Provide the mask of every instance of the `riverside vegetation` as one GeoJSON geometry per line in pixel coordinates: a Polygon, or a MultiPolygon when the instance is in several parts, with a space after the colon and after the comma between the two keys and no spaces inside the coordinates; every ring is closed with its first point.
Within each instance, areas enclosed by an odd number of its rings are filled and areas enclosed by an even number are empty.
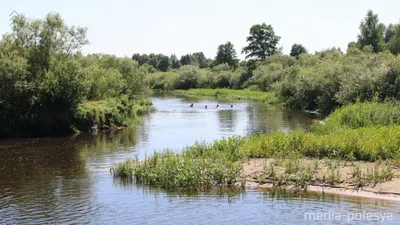
{"type": "Polygon", "coordinates": [[[0,42],[0,82],[2,87],[0,91],[0,137],[6,137],[24,135],[33,135],[40,136],[54,134],[66,134],[77,129],[86,130],[95,125],[103,129],[127,125],[141,115],[151,110],[151,102],[145,99],[148,89],[143,78],[147,71],[130,58],[118,58],[114,56],[98,54],[83,56],[80,51],[81,47],[89,43],[86,37],[87,28],[78,27],[68,27],[61,18],[59,14],[50,14],[41,20],[30,20],[21,15],[14,19],[11,32],[4,35],[0,42]]]}
{"type": "Polygon", "coordinates": [[[360,102],[340,108],[327,118],[324,125],[316,124],[312,127],[310,133],[300,130],[289,133],[275,132],[267,135],[263,134],[246,137],[231,137],[216,141],[210,144],[200,143],[185,148],[178,152],[167,150],[157,153],[141,162],[134,160],[128,160],[116,166],[112,171],[115,176],[132,179],[139,183],[158,186],[172,190],[189,189],[204,190],[216,185],[233,185],[241,182],[245,183],[245,179],[242,175],[243,163],[250,159],[259,158],[268,159],[263,163],[264,170],[254,178],[260,183],[269,182],[277,186],[293,185],[304,188],[311,184],[328,185],[333,186],[344,182],[344,178],[350,168],[352,176],[347,178],[355,187],[360,187],[390,180],[396,176],[394,171],[400,164],[399,138],[400,132],[400,122],[397,116],[400,103],[396,101],[378,102],[360,102]],[[372,166],[364,167],[361,161],[372,166]]]}
{"type": "MultiPolygon", "coordinates": [[[[166,150],[155,154],[144,161],[129,160],[112,169],[115,176],[131,178],[140,183],[160,186],[167,189],[207,189],[214,185],[232,185],[242,180],[240,175],[244,160],[251,158],[272,158],[285,160],[265,165],[264,173],[258,177],[261,183],[269,179],[277,185],[292,183],[304,187],[311,183],[317,167],[301,167],[303,158],[327,159],[376,162],[385,161],[385,167],[364,170],[355,166],[353,174],[360,186],[371,182],[375,183],[393,179],[392,168],[400,163],[399,143],[400,127],[398,116],[400,85],[399,75],[400,71],[400,28],[398,24],[386,26],[380,23],[377,15],[370,10],[360,25],[360,33],[356,42],[349,43],[346,53],[335,47],[310,54],[301,44],[293,44],[290,55],[282,55],[282,49],[278,46],[280,38],[271,26],[264,23],[252,26],[247,40],[248,45],[241,50],[246,56],[246,60],[238,61],[233,44],[228,42],[219,46],[215,59],[207,59],[202,52],[184,55],[178,60],[174,54],[170,57],[159,54],[142,55],[137,53],[130,58],[122,58],[110,55],[94,54],[83,56],[80,48],[89,43],[86,37],[87,29],[80,27],[68,27],[59,14],[50,14],[41,20],[30,20],[21,15],[14,19],[11,32],[4,35],[0,42],[0,82],[4,88],[0,88],[0,136],[64,134],[78,129],[84,130],[94,125],[104,129],[120,126],[127,126],[152,109],[151,103],[146,98],[151,90],[172,91],[181,94],[202,95],[280,103],[288,107],[331,114],[324,125],[314,125],[310,132],[296,131],[288,134],[279,132],[248,137],[232,137],[209,144],[199,143],[177,152],[166,150]]],[[[331,185],[339,182],[341,175],[339,167],[328,166],[323,181],[331,185]]]]}
{"type": "Polygon", "coordinates": [[[264,23],[253,25],[246,40],[248,44],[241,50],[246,56],[246,60],[238,60],[236,50],[230,41],[218,46],[215,58],[210,60],[201,52],[183,55],[178,59],[176,55],[166,56],[162,54],[134,54],[131,58],[100,54],[81,55],[81,47],[88,44],[86,28],[67,26],[59,14],[49,14],[44,19],[30,20],[23,16],[19,16],[14,19],[11,32],[4,35],[0,42],[0,83],[7,88],[0,89],[0,136],[65,134],[77,129],[84,130],[95,124],[102,128],[107,128],[127,125],[144,112],[151,111],[150,103],[146,99],[151,90],[162,91],[173,91],[180,94],[254,100],[282,104],[287,107],[320,112],[327,115],[338,107],[359,101],[368,101],[375,97],[382,101],[389,99],[399,99],[400,87],[399,75],[400,71],[400,26],[396,24],[385,25],[379,22],[378,15],[369,10],[366,16],[361,22],[357,41],[349,43],[346,53],[337,48],[322,50],[313,54],[300,44],[294,44],[289,55],[283,54],[279,45],[280,37],[274,31],[273,27],[264,23]]]}

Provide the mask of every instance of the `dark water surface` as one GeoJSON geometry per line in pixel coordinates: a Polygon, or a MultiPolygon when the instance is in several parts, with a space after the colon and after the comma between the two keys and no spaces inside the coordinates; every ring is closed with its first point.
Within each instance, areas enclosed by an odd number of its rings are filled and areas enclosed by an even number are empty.
{"type": "Polygon", "coordinates": [[[400,205],[396,202],[335,196],[298,196],[282,199],[260,190],[248,190],[243,192],[215,190],[209,193],[190,194],[186,193],[175,194],[125,183],[113,178],[110,173],[110,167],[128,158],[137,156],[141,159],[155,151],[167,148],[176,149],[192,144],[196,141],[210,141],[232,135],[249,135],[255,133],[264,133],[276,130],[288,132],[295,129],[307,128],[315,117],[311,114],[281,109],[257,103],[233,102],[234,108],[229,108],[232,102],[209,99],[190,99],[178,97],[157,97],[152,100],[158,111],[144,118],[138,127],[97,134],[80,134],[72,137],[31,139],[12,139],[0,141],[0,224],[193,224],[347,224],[347,218],[314,221],[304,219],[307,212],[332,213],[394,213],[391,221],[358,221],[354,224],[400,224],[400,205]],[[194,107],[188,108],[193,101],[194,107]],[[220,108],[215,108],[218,103],[220,108]],[[206,104],[208,109],[203,109],[206,104]]]}

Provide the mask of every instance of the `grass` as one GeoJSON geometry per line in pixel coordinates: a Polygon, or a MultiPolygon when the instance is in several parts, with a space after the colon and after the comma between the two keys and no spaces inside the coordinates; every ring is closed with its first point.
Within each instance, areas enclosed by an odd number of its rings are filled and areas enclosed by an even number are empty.
{"type": "Polygon", "coordinates": [[[348,105],[338,109],[326,118],[326,123],[323,125],[317,124],[312,127],[312,132],[322,134],[339,133],[347,129],[354,129],[366,127],[379,126],[383,126],[400,125],[400,101],[387,101],[383,103],[380,103],[376,101],[371,102],[358,102],[354,104],[348,105]]]}
{"type": "Polygon", "coordinates": [[[321,159],[324,158],[338,159],[350,161],[358,160],[365,161],[369,161],[373,162],[379,159],[393,159],[400,154],[399,148],[400,144],[400,126],[388,126],[384,127],[373,127],[345,130],[341,133],[337,133],[321,135],[312,133],[307,133],[303,131],[298,131],[287,134],[282,132],[274,132],[267,135],[257,135],[251,136],[244,141],[243,145],[237,147],[240,152],[250,158],[259,158],[284,157],[288,155],[297,154],[302,156],[321,159]]]}
{"type": "MultiPolygon", "coordinates": [[[[349,112],[350,106],[339,109],[339,113],[334,113],[327,122],[328,128],[318,128],[309,132],[299,130],[289,133],[275,132],[247,137],[232,137],[214,142],[210,144],[197,144],[183,149],[177,153],[167,150],[155,154],[141,163],[130,160],[120,164],[113,170],[113,174],[118,177],[131,178],[139,183],[148,185],[159,186],[165,189],[174,190],[186,189],[193,190],[204,190],[216,185],[230,186],[238,182],[243,160],[250,158],[271,158],[278,159],[264,166],[264,174],[259,178],[259,182],[272,181],[275,186],[293,185],[306,188],[318,171],[325,167],[322,182],[331,185],[342,183],[342,177],[340,173],[341,163],[344,162],[344,167],[348,162],[359,161],[377,162],[379,166],[381,160],[392,160],[399,165],[400,157],[400,126],[394,116],[397,112],[389,110],[386,114],[377,113],[383,108],[390,107],[387,103],[356,103],[353,107],[366,113],[370,112],[368,116],[355,117],[349,112]],[[300,159],[304,157],[318,159],[327,159],[326,164],[321,168],[317,162],[311,165],[302,165],[300,159]],[[371,120],[372,122],[359,122],[364,120],[371,120]],[[378,112],[372,113],[374,107],[378,112]]],[[[353,171],[353,178],[357,187],[387,181],[393,178],[391,166],[387,165],[364,171],[356,167],[353,171]]]]}
{"type": "Polygon", "coordinates": [[[223,185],[227,186],[232,185],[236,182],[237,176],[241,168],[242,158],[235,149],[235,146],[240,145],[243,139],[239,137],[233,137],[214,142],[213,144],[197,143],[190,147],[185,148],[180,152],[176,153],[170,150],[166,150],[159,153],[155,152],[153,156],[140,163],[130,160],[125,161],[112,170],[114,176],[125,178],[133,178],[137,183],[157,186],[169,190],[178,190],[182,189],[191,190],[206,190],[215,185],[223,185]]]}
{"type": "Polygon", "coordinates": [[[382,165],[378,163],[371,169],[361,170],[359,166],[357,166],[353,169],[353,173],[352,175],[355,180],[355,182],[356,186],[361,187],[371,184],[375,185],[381,182],[389,181],[393,179],[394,176],[393,171],[390,165],[386,164],[387,165],[382,165]]]}
{"type": "Polygon", "coordinates": [[[97,124],[100,129],[108,129],[116,127],[122,127],[131,125],[135,123],[138,119],[141,116],[148,113],[153,110],[153,107],[151,101],[142,99],[140,100],[128,100],[127,98],[123,98],[119,99],[112,98],[104,100],[96,101],[89,101],[85,102],[79,106],[76,114],[75,115],[75,125],[78,130],[86,130],[90,128],[93,124],[97,124]]]}
{"type": "Polygon", "coordinates": [[[181,90],[177,90],[173,91],[173,93],[182,95],[197,96],[214,96],[220,98],[232,99],[239,100],[251,100],[264,102],[271,103],[278,103],[277,99],[273,93],[269,92],[253,91],[245,89],[246,90],[242,90],[226,89],[219,88],[215,89],[197,89],[181,90]]]}

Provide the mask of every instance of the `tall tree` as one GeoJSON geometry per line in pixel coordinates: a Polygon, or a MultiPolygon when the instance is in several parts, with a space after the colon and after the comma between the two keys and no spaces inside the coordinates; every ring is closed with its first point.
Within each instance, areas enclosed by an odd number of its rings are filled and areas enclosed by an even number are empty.
{"type": "Polygon", "coordinates": [[[398,26],[395,26],[394,34],[390,41],[387,44],[387,48],[392,54],[396,54],[396,55],[400,53],[400,25],[396,25],[398,26]]]}
{"type": "Polygon", "coordinates": [[[384,38],[384,42],[387,43],[391,41],[396,35],[396,27],[400,25],[396,24],[396,25],[393,24],[389,24],[387,28],[386,29],[384,38]]]}
{"type": "Polygon", "coordinates": [[[298,58],[300,54],[306,53],[308,52],[306,48],[303,45],[299,44],[294,44],[291,49],[290,55],[294,57],[298,58]]]}
{"type": "Polygon", "coordinates": [[[167,71],[171,64],[170,65],[170,61],[169,57],[162,54],[158,54],[160,55],[157,55],[158,61],[157,66],[157,70],[165,72],[167,71]]]}
{"type": "Polygon", "coordinates": [[[206,68],[207,66],[207,60],[203,52],[195,52],[197,53],[193,53],[194,60],[197,61],[198,66],[201,68],[206,68]]]}
{"type": "Polygon", "coordinates": [[[378,52],[383,51],[384,45],[384,36],[385,28],[384,24],[380,23],[379,22],[378,14],[374,14],[372,10],[369,10],[366,16],[360,25],[360,33],[358,36],[358,43],[361,49],[365,46],[370,45],[373,47],[373,52],[378,52]]]}
{"type": "Polygon", "coordinates": [[[181,65],[192,65],[192,59],[190,54],[188,54],[181,56],[181,57],[180,61],[181,65]]]}
{"type": "Polygon", "coordinates": [[[225,63],[234,68],[238,67],[237,66],[238,60],[236,55],[236,51],[232,43],[228,41],[224,44],[219,45],[218,47],[217,54],[215,59],[215,63],[216,65],[225,63]]]}
{"type": "Polygon", "coordinates": [[[77,61],[78,53],[83,45],[89,44],[86,35],[87,29],[79,27],[68,27],[59,14],[48,14],[43,20],[29,20],[23,16],[15,17],[12,27],[12,32],[4,35],[0,42],[0,82],[2,86],[0,90],[0,136],[3,129],[8,133],[18,133],[22,131],[29,133],[61,133],[70,129],[70,125],[77,107],[84,97],[85,88],[81,81],[82,73],[80,65],[77,61]]]}
{"type": "Polygon", "coordinates": [[[172,54],[174,55],[171,55],[170,59],[171,61],[171,65],[172,69],[179,69],[181,65],[181,64],[179,60],[176,56],[177,55],[172,54]]]}
{"type": "Polygon", "coordinates": [[[277,46],[281,37],[277,36],[274,31],[271,25],[267,25],[264,23],[258,24],[252,26],[250,30],[250,36],[247,37],[248,46],[243,48],[242,53],[246,53],[246,59],[250,58],[254,58],[264,60],[270,56],[278,52],[279,50],[277,46]]]}

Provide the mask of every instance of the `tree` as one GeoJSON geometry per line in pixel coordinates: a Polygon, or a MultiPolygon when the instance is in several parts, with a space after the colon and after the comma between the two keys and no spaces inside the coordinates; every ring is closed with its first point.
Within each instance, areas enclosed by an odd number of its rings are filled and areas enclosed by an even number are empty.
{"type": "Polygon", "coordinates": [[[302,54],[304,53],[308,53],[308,52],[304,46],[300,44],[294,44],[291,49],[290,55],[297,58],[302,54]]]}
{"type": "Polygon", "coordinates": [[[85,96],[85,88],[81,81],[83,75],[78,60],[78,54],[82,46],[88,43],[86,36],[87,29],[78,27],[68,27],[59,14],[48,14],[44,20],[29,20],[22,16],[15,18],[12,27],[12,32],[4,35],[0,43],[0,82],[4,88],[0,88],[0,133],[17,134],[22,132],[40,134],[48,134],[63,133],[69,130],[77,108],[85,96]]]}
{"type": "Polygon", "coordinates": [[[400,25],[396,25],[398,26],[395,26],[394,34],[390,41],[387,44],[387,48],[392,54],[396,54],[396,55],[400,53],[400,25]]]}
{"type": "Polygon", "coordinates": [[[361,49],[365,46],[370,45],[373,47],[373,51],[375,52],[379,52],[383,51],[384,47],[384,36],[385,28],[384,24],[380,23],[379,22],[378,14],[374,14],[372,10],[369,10],[366,16],[360,25],[360,33],[358,36],[358,42],[361,49]]]}
{"type": "Polygon", "coordinates": [[[190,65],[197,66],[201,68],[206,68],[207,66],[208,61],[203,52],[198,52],[191,54],[183,55],[180,60],[181,65],[190,65]]]}
{"type": "Polygon", "coordinates": [[[170,65],[170,61],[169,57],[162,54],[158,54],[160,55],[157,55],[158,60],[157,65],[157,70],[165,72],[167,71],[171,64],[170,65]]]}
{"type": "Polygon", "coordinates": [[[217,65],[227,63],[230,67],[235,68],[237,67],[238,60],[236,55],[236,51],[232,43],[228,41],[227,43],[219,45],[218,47],[217,54],[215,60],[215,64],[217,65]]]}
{"type": "Polygon", "coordinates": [[[389,24],[387,28],[386,29],[384,38],[384,42],[387,43],[391,41],[396,35],[396,28],[400,25],[396,24],[398,25],[389,24]]]}
{"type": "Polygon", "coordinates": [[[198,66],[201,68],[206,68],[207,66],[207,60],[203,52],[195,52],[197,53],[193,53],[192,58],[193,56],[193,60],[197,62],[198,66]]]}
{"type": "Polygon", "coordinates": [[[177,56],[173,54],[173,56],[172,54],[170,58],[171,62],[171,65],[172,69],[179,69],[181,65],[181,64],[177,57],[175,57],[177,56]]]}
{"type": "Polygon", "coordinates": [[[187,54],[182,56],[181,57],[180,61],[181,65],[192,65],[192,60],[191,55],[187,54]]]}
{"type": "Polygon", "coordinates": [[[141,55],[142,54],[135,53],[132,57],[132,59],[138,62],[140,66],[141,65],[142,65],[146,63],[149,63],[150,59],[150,57],[149,56],[145,54],[141,55]]]}
{"type": "Polygon", "coordinates": [[[271,25],[267,25],[264,23],[258,24],[252,26],[250,30],[250,36],[247,37],[248,46],[243,48],[242,53],[246,53],[246,59],[250,58],[254,58],[262,60],[266,60],[270,56],[278,52],[279,50],[277,46],[280,39],[280,37],[276,35],[271,25]]]}

